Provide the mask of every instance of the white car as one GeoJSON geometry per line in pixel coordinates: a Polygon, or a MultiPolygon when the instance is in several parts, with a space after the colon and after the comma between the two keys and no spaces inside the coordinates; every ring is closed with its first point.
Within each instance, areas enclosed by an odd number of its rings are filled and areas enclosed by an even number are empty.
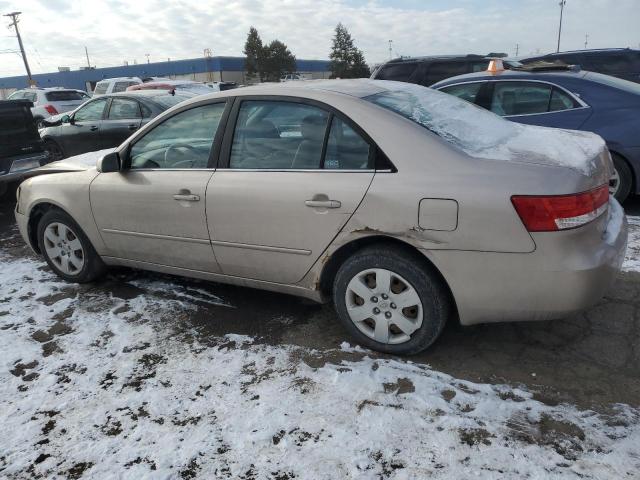
{"type": "Polygon", "coordinates": [[[42,121],[54,115],[57,115],[74,109],[86,101],[89,97],[87,93],[76,89],[67,89],[57,87],[53,88],[30,88],[16,91],[7,98],[11,100],[26,99],[31,101],[34,105],[31,109],[33,117],[39,129],[43,127],[42,121]]]}
{"type": "Polygon", "coordinates": [[[138,85],[143,83],[169,80],[164,77],[146,77],[142,78],[138,77],[115,77],[117,78],[104,79],[98,82],[95,87],[93,92],[93,96],[97,96],[114,93],[124,92],[131,86],[138,85]]]}

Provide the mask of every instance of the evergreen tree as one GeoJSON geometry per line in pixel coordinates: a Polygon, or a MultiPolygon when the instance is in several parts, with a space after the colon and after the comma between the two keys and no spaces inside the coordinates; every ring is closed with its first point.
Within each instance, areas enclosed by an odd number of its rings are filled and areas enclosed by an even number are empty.
{"type": "Polygon", "coordinates": [[[252,26],[249,31],[244,49],[245,59],[245,68],[247,71],[247,76],[252,79],[258,77],[261,82],[262,80],[262,73],[261,64],[263,63],[264,49],[262,42],[257,30],[252,26]]]}
{"type": "Polygon", "coordinates": [[[336,27],[333,39],[332,51],[329,56],[331,61],[330,67],[332,73],[331,78],[357,78],[369,76],[369,69],[364,58],[363,52],[355,46],[353,39],[345,26],[339,23],[336,27]]]}
{"type": "Polygon", "coordinates": [[[264,80],[269,81],[279,81],[282,76],[287,73],[295,72],[296,68],[296,59],[295,57],[284,43],[276,39],[274,40],[264,47],[264,62],[263,66],[264,80]]]}

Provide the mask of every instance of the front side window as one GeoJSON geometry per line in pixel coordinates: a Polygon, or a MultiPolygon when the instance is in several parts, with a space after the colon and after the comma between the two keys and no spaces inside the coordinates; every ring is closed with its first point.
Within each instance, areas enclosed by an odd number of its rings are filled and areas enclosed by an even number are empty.
{"type": "Polygon", "coordinates": [[[108,119],[111,120],[138,119],[142,117],[141,116],[139,105],[135,100],[120,98],[112,98],[111,105],[109,110],[108,119]]]}
{"type": "Polygon", "coordinates": [[[166,169],[207,168],[209,159],[215,136],[225,108],[226,103],[216,103],[197,107],[179,113],[167,119],[151,130],[131,147],[129,156],[132,169],[166,169]]]}
{"type": "Polygon", "coordinates": [[[476,82],[472,83],[453,85],[444,87],[439,90],[449,94],[472,103],[475,103],[478,94],[481,88],[484,84],[483,82],[476,82]]]}
{"type": "Polygon", "coordinates": [[[525,82],[508,82],[496,82],[491,103],[491,111],[499,115],[504,116],[534,114],[543,113],[548,111],[551,94],[552,89],[550,85],[544,84],[525,82]]]}
{"type": "Polygon", "coordinates": [[[24,92],[22,91],[15,91],[17,92],[13,92],[8,98],[8,100],[12,100],[23,99],[24,97],[24,92]]]}
{"type": "Polygon", "coordinates": [[[370,168],[369,162],[370,156],[370,145],[356,131],[343,121],[337,117],[333,117],[326,152],[324,163],[324,169],[358,170],[370,168]]]}
{"type": "Polygon", "coordinates": [[[243,169],[305,169],[320,168],[325,133],[329,116],[327,112],[314,106],[290,102],[272,101],[243,101],[240,107],[232,144],[229,167],[243,169]]]}
{"type": "Polygon", "coordinates": [[[77,111],[73,116],[74,121],[78,122],[87,121],[97,121],[102,119],[104,110],[107,103],[107,99],[101,99],[89,102],[77,111]]]}

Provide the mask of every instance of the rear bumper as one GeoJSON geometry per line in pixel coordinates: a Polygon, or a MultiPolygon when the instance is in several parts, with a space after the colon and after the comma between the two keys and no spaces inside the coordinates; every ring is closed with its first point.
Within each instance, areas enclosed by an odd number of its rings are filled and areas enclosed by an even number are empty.
{"type": "Polygon", "coordinates": [[[615,200],[611,199],[608,215],[580,228],[561,232],[537,233],[532,235],[536,245],[536,251],[525,254],[516,254],[489,252],[440,251],[434,250],[423,253],[439,268],[449,285],[455,299],[461,323],[465,325],[512,321],[548,320],[566,317],[581,311],[597,303],[611,286],[620,270],[625,255],[627,239],[627,222],[621,207],[615,200]]]}

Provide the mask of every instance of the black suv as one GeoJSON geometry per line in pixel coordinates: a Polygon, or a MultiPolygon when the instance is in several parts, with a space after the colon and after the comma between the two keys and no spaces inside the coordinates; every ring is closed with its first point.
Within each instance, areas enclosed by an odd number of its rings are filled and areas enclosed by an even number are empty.
{"type": "Polygon", "coordinates": [[[40,137],[31,112],[32,102],[28,100],[2,100],[0,104],[0,196],[6,190],[8,182],[21,179],[27,171],[45,164],[49,161],[49,154],[43,150],[43,143],[40,137]]]}
{"type": "Polygon", "coordinates": [[[385,80],[393,80],[429,86],[440,81],[453,76],[486,70],[491,58],[487,56],[468,54],[470,55],[446,56],[435,56],[393,59],[380,66],[373,73],[370,79],[385,80]]]}
{"type": "Polygon", "coordinates": [[[638,83],[640,83],[640,50],[635,50],[627,48],[613,48],[609,49],[587,50],[572,51],[553,53],[542,56],[530,57],[518,60],[522,63],[526,64],[539,61],[552,61],[559,60],[567,64],[578,65],[584,70],[588,70],[613,76],[638,83]]]}

